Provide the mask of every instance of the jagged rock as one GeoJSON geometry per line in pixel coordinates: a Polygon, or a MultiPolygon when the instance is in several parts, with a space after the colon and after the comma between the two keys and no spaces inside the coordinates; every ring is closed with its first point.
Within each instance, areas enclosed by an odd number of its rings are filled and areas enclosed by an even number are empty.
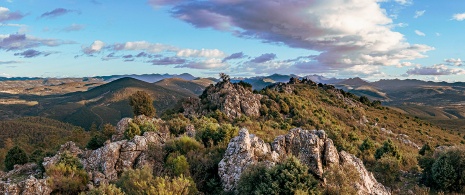
{"type": "Polygon", "coordinates": [[[376,180],[371,172],[367,171],[361,160],[353,155],[348,153],[344,151],[339,152],[340,158],[342,164],[348,164],[353,166],[360,175],[361,181],[361,183],[356,183],[356,186],[358,190],[358,194],[367,194],[386,195],[391,193],[386,189],[387,188],[378,182],[376,180]]]}
{"type": "Polygon", "coordinates": [[[52,190],[47,184],[47,183],[46,179],[38,179],[32,176],[28,176],[30,177],[25,180],[17,183],[8,183],[1,181],[0,182],[0,192],[1,194],[14,195],[46,195],[51,194],[52,190]]]}
{"type": "Polygon", "coordinates": [[[124,139],[124,133],[127,128],[128,130],[129,123],[132,122],[133,119],[129,118],[122,118],[117,124],[116,129],[116,133],[112,136],[111,141],[119,141],[124,139]]]}
{"type": "Polygon", "coordinates": [[[126,169],[138,167],[148,164],[145,152],[148,148],[148,144],[154,144],[163,145],[167,138],[166,134],[155,132],[145,132],[143,136],[136,136],[131,140],[124,140],[105,144],[104,146],[95,150],[89,150],[84,152],[81,156],[81,160],[85,169],[88,173],[92,173],[93,177],[92,181],[98,186],[101,182],[105,183],[116,180],[119,174],[126,169]]]}
{"type": "Polygon", "coordinates": [[[188,99],[183,102],[184,115],[197,115],[201,114],[205,115],[218,109],[223,113],[229,118],[233,119],[240,116],[245,115],[251,117],[255,117],[260,115],[259,110],[261,105],[260,103],[261,95],[252,93],[252,91],[246,88],[241,85],[236,83],[234,84],[229,81],[222,81],[213,86],[214,85],[209,86],[200,97],[202,99],[198,100],[192,98],[188,99]]]}
{"type": "Polygon", "coordinates": [[[219,164],[219,174],[222,180],[224,189],[227,190],[233,190],[238,182],[243,171],[250,165],[255,164],[259,162],[263,162],[267,163],[271,165],[278,161],[278,157],[276,153],[272,154],[270,145],[265,143],[262,139],[259,138],[254,135],[249,133],[247,129],[241,129],[238,136],[232,139],[228,145],[228,147],[223,158],[219,164]]]}
{"type": "Polygon", "coordinates": [[[55,156],[51,157],[45,157],[43,162],[42,164],[45,169],[50,168],[50,166],[57,164],[60,159],[60,156],[65,152],[66,152],[76,157],[80,156],[83,152],[79,147],[77,147],[75,143],[70,141],[61,146],[59,150],[55,156]]]}
{"type": "Polygon", "coordinates": [[[13,170],[3,174],[0,181],[0,194],[23,195],[49,194],[53,191],[48,187],[46,179],[38,179],[34,176],[39,176],[40,171],[38,170],[38,166],[34,163],[30,163],[23,165],[15,165],[13,170]]]}
{"type": "Polygon", "coordinates": [[[358,194],[391,194],[382,184],[378,183],[371,173],[366,170],[362,161],[354,156],[343,151],[338,152],[331,139],[327,138],[326,133],[322,130],[303,130],[299,128],[295,128],[290,130],[288,134],[277,137],[271,144],[267,144],[261,139],[252,134],[249,134],[247,129],[241,129],[239,135],[231,140],[223,158],[219,164],[219,174],[225,191],[234,191],[241,174],[248,166],[260,163],[264,163],[270,166],[273,166],[289,155],[296,156],[300,161],[308,166],[310,171],[321,180],[324,173],[329,167],[348,164],[353,165],[360,174],[361,182],[357,184],[358,194]]]}

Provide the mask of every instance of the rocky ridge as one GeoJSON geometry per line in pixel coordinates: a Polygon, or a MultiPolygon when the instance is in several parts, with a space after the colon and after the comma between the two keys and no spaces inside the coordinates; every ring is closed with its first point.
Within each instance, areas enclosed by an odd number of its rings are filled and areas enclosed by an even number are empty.
{"type": "Polygon", "coordinates": [[[296,156],[301,162],[309,167],[309,169],[317,178],[322,179],[323,173],[331,166],[335,166],[352,165],[360,175],[361,182],[355,184],[359,194],[379,194],[381,195],[390,194],[389,190],[376,180],[371,172],[367,171],[361,160],[354,156],[344,151],[338,152],[331,139],[329,139],[323,130],[314,130],[312,131],[296,128],[291,130],[285,135],[279,136],[270,144],[266,143],[261,139],[249,133],[247,129],[241,129],[239,135],[231,140],[225,153],[224,157],[219,164],[219,175],[222,181],[224,190],[229,191],[234,191],[242,173],[248,166],[260,163],[264,163],[270,166],[273,166],[280,161],[290,155],[296,156]]]}

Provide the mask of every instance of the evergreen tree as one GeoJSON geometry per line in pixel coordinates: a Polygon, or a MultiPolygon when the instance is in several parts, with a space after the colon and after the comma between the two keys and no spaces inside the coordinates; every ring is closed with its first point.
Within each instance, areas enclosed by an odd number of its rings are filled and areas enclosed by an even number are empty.
{"type": "Polygon", "coordinates": [[[153,100],[150,96],[149,94],[144,91],[137,91],[136,93],[132,94],[129,98],[129,103],[132,108],[133,112],[135,116],[142,115],[144,115],[148,117],[154,117],[156,113],[156,111],[154,107],[153,106],[153,100]]]}
{"type": "Polygon", "coordinates": [[[13,170],[15,164],[20,164],[20,165],[24,164],[28,162],[28,157],[26,153],[20,147],[16,146],[15,146],[9,150],[5,158],[4,162],[7,169],[8,170],[13,170]]]}

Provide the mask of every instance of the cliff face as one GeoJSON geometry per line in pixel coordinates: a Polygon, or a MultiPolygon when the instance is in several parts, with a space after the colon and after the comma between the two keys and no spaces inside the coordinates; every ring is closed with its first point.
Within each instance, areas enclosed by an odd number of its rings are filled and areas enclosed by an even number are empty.
{"type": "Polygon", "coordinates": [[[229,144],[224,157],[219,164],[219,175],[222,179],[224,191],[234,190],[239,180],[242,173],[248,166],[263,162],[269,166],[273,166],[284,158],[290,155],[296,156],[301,162],[307,165],[312,173],[322,180],[323,173],[331,166],[342,166],[347,164],[354,166],[359,175],[361,180],[356,185],[359,194],[390,194],[389,190],[381,184],[377,182],[372,173],[368,172],[360,159],[344,151],[338,152],[331,139],[327,138],[325,132],[321,130],[317,131],[316,130],[310,131],[297,128],[291,130],[285,135],[277,137],[272,144],[267,144],[261,139],[252,134],[249,134],[247,129],[242,129],[237,137],[233,138],[229,144]]]}
{"type": "Polygon", "coordinates": [[[260,103],[261,95],[252,93],[251,90],[239,84],[235,83],[234,84],[228,81],[222,81],[213,86],[214,85],[209,86],[200,97],[200,99],[195,99],[191,98],[183,103],[184,115],[204,115],[210,112],[214,112],[217,109],[223,113],[229,118],[233,119],[239,117],[243,115],[251,117],[256,117],[260,115],[259,109],[261,105],[260,103]]]}

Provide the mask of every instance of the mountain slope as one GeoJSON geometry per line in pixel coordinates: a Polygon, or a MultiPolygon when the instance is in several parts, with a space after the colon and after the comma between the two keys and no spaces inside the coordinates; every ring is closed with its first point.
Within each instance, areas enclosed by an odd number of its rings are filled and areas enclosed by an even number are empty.
{"type": "Polygon", "coordinates": [[[107,123],[116,124],[118,120],[124,117],[132,117],[132,112],[128,100],[129,96],[138,91],[142,90],[148,93],[154,100],[154,106],[159,114],[165,110],[171,108],[182,98],[195,96],[195,94],[185,91],[177,91],[158,86],[150,83],[131,78],[122,78],[112,82],[96,87],[88,91],[72,93],[42,101],[40,104],[46,108],[38,113],[41,115],[70,123],[81,126],[87,129],[94,123],[99,126],[107,123]]]}

